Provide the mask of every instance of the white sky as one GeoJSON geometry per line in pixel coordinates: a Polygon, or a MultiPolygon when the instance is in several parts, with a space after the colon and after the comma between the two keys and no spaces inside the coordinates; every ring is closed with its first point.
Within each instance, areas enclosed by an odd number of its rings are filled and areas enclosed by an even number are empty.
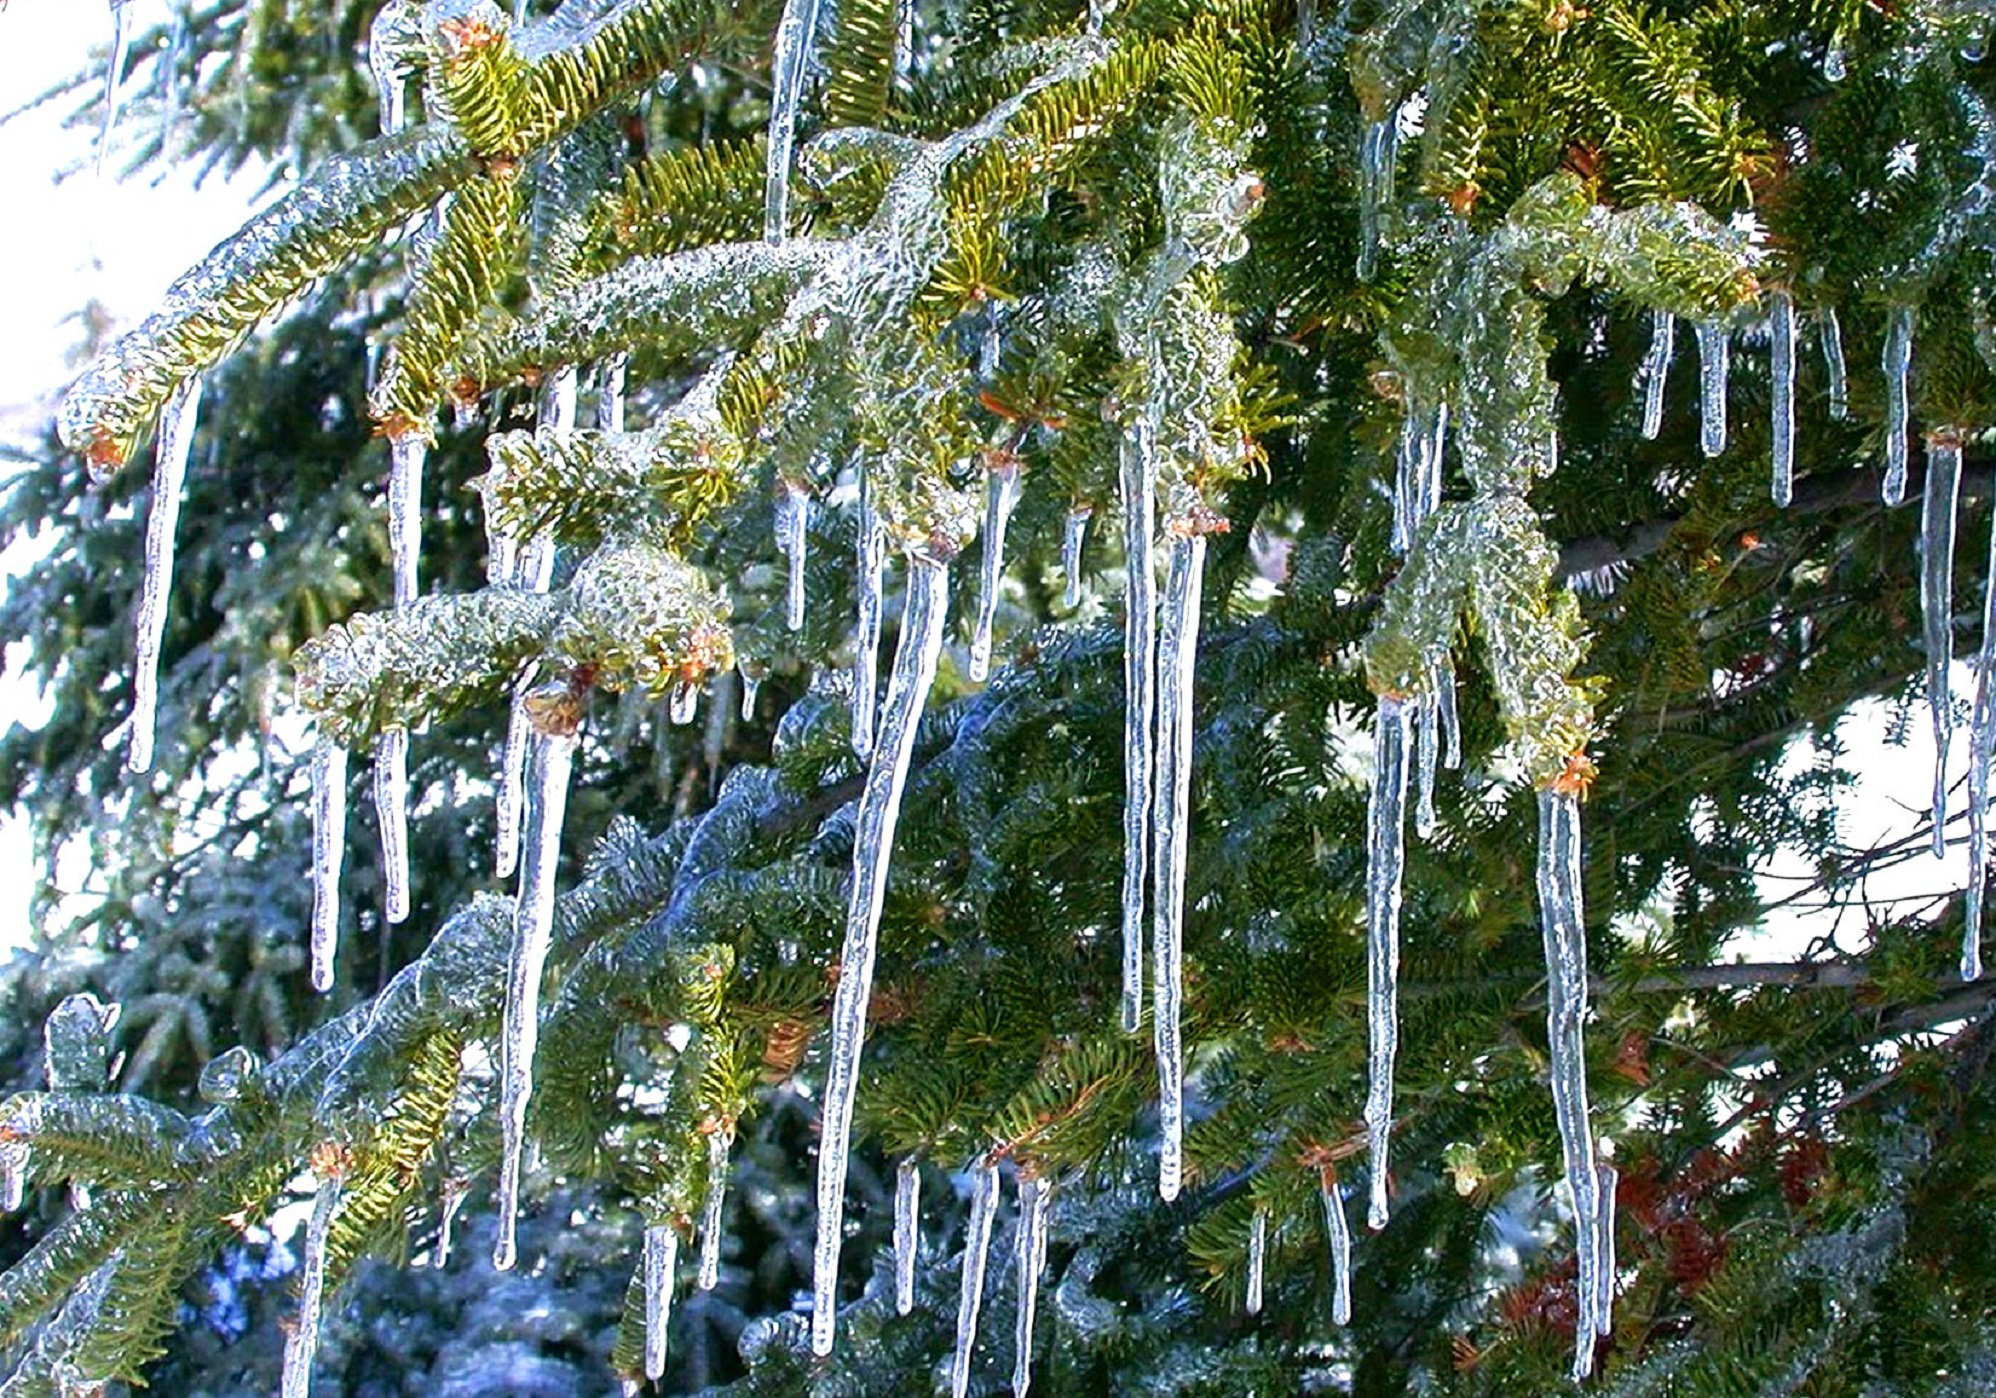
{"type": "MultiPolygon", "coordinates": [[[[175,277],[242,222],[252,188],[213,181],[198,193],[184,175],[120,186],[91,172],[92,134],[63,130],[57,117],[69,101],[0,126],[0,267],[0,439],[34,431],[70,374],[64,355],[79,337],[65,321],[94,296],[122,326],[142,317],[175,277]]],[[[12,110],[75,71],[103,69],[109,35],[107,7],[99,0],[13,0],[0,10],[0,111],[12,110]]],[[[1844,725],[1853,766],[1865,779],[1845,810],[1844,835],[1855,846],[1918,829],[1925,820],[1932,749],[1925,722],[1915,723],[1907,747],[1884,746],[1882,710],[1872,705],[1844,725]]],[[[26,832],[16,820],[0,820],[0,947],[19,943],[25,932],[29,876],[26,832]]],[[[1957,845],[1944,863],[1925,857],[1872,881],[1873,898],[1920,895],[1959,887],[1966,875],[1965,852],[1957,845]]],[[[1793,955],[1823,924],[1780,914],[1739,952],[1754,958],[1793,955]]],[[[29,686],[0,684],[0,720],[37,721],[43,706],[29,686]]],[[[1768,892],[1778,897],[1807,866],[1799,857],[1769,870],[1768,892]]],[[[167,13],[166,0],[131,0],[131,23],[140,30],[167,13]]],[[[0,569],[19,570],[29,557],[18,551],[0,558],[0,569]]],[[[1953,768],[1964,770],[1966,741],[1956,738],[1953,768]]]]}

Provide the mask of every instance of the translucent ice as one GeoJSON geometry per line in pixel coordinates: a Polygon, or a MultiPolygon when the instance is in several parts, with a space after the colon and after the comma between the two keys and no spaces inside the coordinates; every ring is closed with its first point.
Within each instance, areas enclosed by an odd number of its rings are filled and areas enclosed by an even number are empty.
{"type": "Polygon", "coordinates": [[[1063,606],[1070,610],[1079,606],[1082,594],[1083,570],[1083,551],[1087,527],[1093,512],[1091,507],[1077,506],[1069,511],[1064,525],[1062,545],[1062,561],[1064,577],[1063,606]]]}
{"type": "Polygon", "coordinates": [[[411,433],[395,440],[391,446],[391,472],[387,503],[395,605],[407,606],[419,596],[419,561],[421,537],[423,474],[428,446],[420,434],[411,433]]]}
{"type": "Polygon", "coordinates": [[[983,1159],[971,1166],[972,1192],[965,1242],[959,1306],[955,1331],[955,1346],[951,1368],[951,1398],[966,1398],[981,1306],[989,1246],[999,1199],[999,1174],[995,1164],[983,1159]]]}
{"type": "Polygon", "coordinates": [[[1462,762],[1461,738],[1455,674],[1451,658],[1445,652],[1436,661],[1432,673],[1437,699],[1438,714],[1445,744],[1443,764],[1449,770],[1458,770],[1462,762]]]}
{"type": "Polygon", "coordinates": [[[1140,423],[1124,434],[1120,449],[1119,480],[1123,512],[1126,571],[1125,640],[1125,739],[1124,863],[1121,900],[1123,948],[1122,1027],[1132,1033],[1141,1021],[1143,985],[1143,921],[1152,785],[1155,761],[1154,728],[1156,630],[1153,531],[1157,468],[1152,434],[1147,424],[1140,423]]]}
{"type": "Polygon", "coordinates": [[[1333,1323],[1341,1326],[1349,1324],[1351,1313],[1351,1260],[1352,1242],[1343,1202],[1335,1177],[1326,1171],[1322,1179],[1321,1192],[1332,1266],[1334,1287],[1332,1317],[1333,1323]]]}
{"type": "Polygon", "coordinates": [[[343,745],[323,731],[315,742],[311,768],[314,804],[313,891],[314,895],[311,934],[310,977],[313,989],[323,992],[332,986],[340,922],[340,883],[345,854],[348,753],[343,745]]]}
{"type": "Polygon", "coordinates": [[[163,411],[157,432],[156,462],[146,528],[140,591],[137,607],[137,633],[134,675],[134,708],[127,766],[133,772],[147,772],[152,765],[157,721],[159,667],[172,585],[175,536],[183,489],[202,393],[202,381],[198,377],[190,379],[163,411]]]}
{"type": "Polygon", "coordinates": [[[1784,292],[1776,292],[1771,299],[1769,322],[1771,346],[1771,430],[1772,498],[1776,505],[1786,507],[1792,500],[1794,455],[1796,318],[1792,299],[1784,292]]]}
{"type": "Polygon", "coordinates": [[[1381,695],[1375,720],[1373,781],[1368,808],[1367,885],[1368,1049],[1368,1090],[1365,1115],[1371,1159],[1371,1186],[1368,1220],[1371,1228],[1384,1228],[1388,1217],[1389,1149],[1393,1115],[1393,1079],[1398,1037],[1397,988],[1408,749],[1415,707],[1397,696],[1381,695]]]}
{"type": "Polygon", "coordinates": [[[857,814],[850,898],[831,1023],[831,1058],[825,1091],[817,1189],[818,1212],[814,1267],[813,1350],[829,1354],[835,1333],[838,1262],[843,1236],[844,1189],[853,1112],[886,882],[902,793],[923,708],[934,680],[942,646],[949,584],[945,564],[923,553],[910,553],[902,629],[884,703],[878,734],[857,814]]]}
{"type": "Polygon", "coordinates": [[[683,726],[691,723],[696,715],[700,690],[696,684],[681,683],[674,686],[669,703],[669,717],[673,724],[683,726]]]}
{"type": "Polygon", "coordinates": [[[1932,833],[1934,856],[1945,857],[1947,784],[1946,767],[1953,721],[1947,676],[1952,659],[1952,577],[1962,449],[1959,437],[1948,434],[1932,437],[1928,444],[1928,471],[1923,500],[1921,544],[1921,600],[1926,661],[1926,689],[1935,744],[1932,833]]]}
{"type": "Polygon", "coordinates": [[[1384,118],[1368,123],[1361,136],[1358,182],[1359,206],[1359,245],[1355,273],[1360,281],[1371,281],[1375,271],[1383,211],[1390,205],[1394,192],[1396,165],[1398,121],[1397,112],[1390,112],[1384,118]]]}
{"type": "Polygon", "coordinates": [[[390,924],[405,921],[410,911],[410,874],[407,824],[408,757],[409,735],[405,728],[385,729],[375,740],[373,756],[374,768],[373,792],[380,835],[384,883],[384,912],[390,924]]]}
{"type": "Polygon", "coordinates": [[[643,1242],[643,1258],[646,1324],[644,1346],[645,1378],[655,1381],[662,1377],[667,1356],[667,1341],[674,1289],[679,1237],[673,1225],[667,1221],[646,1225],[643,1242]]]}
{"type": "Polygon", "coordinates": [[[723,1218],[729,1169],[729,1134],[716,1129],[707,1138],[708,1171],[701,1221],[701,1247],[697,1277],[698,1289],[711,1291],[718,1281],[723,1218]]]}
{"type": "Polygon", "coordinates": [[[1258,1315],[1263,1308],[1268,1216],[1266,1210],[1257,1207],[1253,1212],[1250,1228],[1246,1283],[1245,1309],[1249,1315],[1258,1315]]]}
{"type": "Polygon", "coordinates": [[[1676,317],[1668,311],[1656,310],[1651,312],[1652,320],[1651,342],[1642,365],[1644,404],[1642,436],[1654,440],[1662,429],[1667,383],[1674,354],[1676,317]]]}
{"type": "Polygon", "coordinates": [[[1701,449],[1707,457],[1715,457],[1725,452],[1728,434],[1727,413],[1730,349],[1730,335],[1723,323],[1703,322],[1695,326],[1700,358],[1701,449]]]}
{"type": "Polygon", "coordinates": [[[1886,420],[1884,426],[1886,458],[1886,471],[1881,496],[1888,506],[1895,506],[1903,500],[1906,484],[1910,422],[1909,373],[1912,353],[1913,313],[1910,306],[1894,306],[1890,312],[1882,356],[1886,393],[1886,420]]]}
{"type": "Polygon", "coordinates": [[[772,66],[773,80],[767,138],[768,151],[765,214],[765,238],[772,243],[781,243],[787,235],[789,182],[797,119],[806,75],[813,56],[818,28],[820,0],[786,0],[776,35],[772,66]]]}
{"type": "Polygon", "coordinates": [[[310,1394],[312,1371],[318,1345],[324,1289],[324,1277],[331,1226],[341,1202],[343,1188],[340,1176],[329,1174],[320,1181],[306,1228],[300,1271],[300,1296],[295,1324],[285,1340],[281,1381],[281,1398],[306,1398],[310,1394]]]}
{"type": "Polygon", "coordinates": [[[1977,662],[1977,684],[1971,724],[1969,790],[1970,853],[1960,978],[1972,982],[1982,976],[1981,937],[1985,901],[1984,892],[1989,860],[1989,776],[1996,739],[1996,530],[1992,530],[1986,570],[1981,639],[1977,662]]]}
{"type": "Polygon", "coordinates": [[[896,1313],[906,1315],[912,1310],[915,1296],[915,1273],[920,1241],[919,1221],[920,1169],[917,1159],[910,1157],[898,1163],[896,1177],[894,1237],[896,1300],[896,1313]]]}
{"type": "Polygon", "coordinates": [[[1841,420],[1848,416],[1848,373],[1838,314],[1834,306],[1825,306],[1819,326],[1827,374],[1828,410],[1830,417],[1841,420]]]}
{"type": "Polygon", "coordinates": [[[787,628],[794,632],[803,629],[806,616],[806,570],[811,499],[808,489],[802,484],[785,480],[779,483],[775,517],[776,545],[788,560],[786,611],[787,628]]]}
{"type": "Polygon", "coordinates": [[[604,359],[599,387],[597,424],[600,429],[609,432],[625,431],[628,354],[618,353],[604,359]]]}
{"type": "Polygon", "coordinates": [[[981,682],[989,675],[995,618],[1003,576],[1005,538],[1009,521],[1020,496],[1019,467],[1006,461],[987,472],[987,493],[982,540],[982,561],[979,596],[969,660],[969,672],[971,680],[981,682]]]}
{"type": "Polygon", "coordinates": [[[97,150],[97,167],[100,171],[116,130],[120,106],[120,86],[129,53],[130,32],[127,12],[130,0],[110,0],[112,35],[110,59],[106,74],[104,101],[105,110],[97,150]]]}
{"type": "Polygon", "coordinates": [[[432,1267],[440,1270],[447,1266],[452,1252],[455,1221],[467,1196],[468,1182],[460,1176],[453,1175],[446,1178],[443,1184],[440,1204],[438,1230],[431,1259],[432,1267]]]}
{"type": "Polygon", "coordinates": [[[1436,824],[1434,798],[1440,743],[1440,701],[1438,692],[1431,687],[1421,695],[1417,705],[1416,726],[1417,749],[1416,776],[1417,793],[1415,819],[1416,832],[1423,840],[1432,837],[1436,824]]]}
{"type": "Polygon", "coordinates": [[[864,466],[860,474],[859,516],[857,523],[857,611],[854,644],[851,738],[854,755],[863,762],[869,759],[873,749],[882,613],[882,596],[886,557],[886,535],[873,503],[872,492],[864,466]]]}
{"type": "Polygon", "coordinates": [[[1021,1174],[1018,1180],[1019,1212],[1015,1243],[1015,1269],[1017,1292],[1013,1386],[1014,1398],[1022,1398],[1029,1390],[1038,1292],[1046,1261],[1048,1220],[1052,1196],[1052,1182],[1021,1174]]]}

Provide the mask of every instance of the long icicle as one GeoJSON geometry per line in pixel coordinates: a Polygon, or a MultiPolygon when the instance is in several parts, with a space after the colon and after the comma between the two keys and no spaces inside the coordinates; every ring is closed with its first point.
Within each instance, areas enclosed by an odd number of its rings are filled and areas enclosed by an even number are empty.
{"type": "Polygon", "coordinates": [[[340,924],[340,885],[345,855],[348,757],[346,748],[322,728],[315,742],[311,768],[313,795],[313,906],[310,943],[310,983],[316,992],[328,991],[333,983],[340,924]]]}
{"type": "Polygon", "coordinates": [[[423,476],[427,455],[427,443],[420,432],[410,432],[391,443],[391,469],[387,498],[394,603],[399,607],[410,605],[418,598],[421,533],[423,476]]]}
{"type": "Polygon", "coordinates": [[[1181,1188],[1183,1168],[1183,918],[1189,833],[1189,796],[1193,746],[1194,680],[1206,538],[1193,531],[1174,538],[1170,548],[1158,665],[1156,780],[1153,803],[1154,839],[1153,1029],[1159,1078],[1161,1142],[1158,1189],[1163,1200],[1175,1200],[1181,1188]]]}
{"type": "Polygon", "coordinates": [[[1726,326],[1718,322],[1700,322],[1695,328],[1700,358],[1701,449],[1706,457],[1717,457],[1725,452],[1728,436],[1727,408],[1730,352],[1730,334],[1726,326]]]}
{"type": "Polygon", "coordinates": [[[667,1342],[675,1282],[679,1236],[671,1222],[657,1222],[646,1225],[643,1240],[643,1262],[645,1306],[644,1368],[646,1378],[655,1382],[663,1376],[668,1349],[667,1342]]]}
{"type": "Polygon", "coordinates": [[[1644,438],[1653,440],[1660,434],[1664,416],[1667,382],[1674,357],[1676,318],[1670,311],[1653,310],[1651,342],[1642,365],[1644,407],[1641,431],[1644,438]]]}
{"type": "Polygon", "coordinates": [[[1415,706],[1401,697],[1381,695],[1375,720],[1373,781],[1368,808],[1367,882],[1368,1056],[1368,1089],[1365,1114],[1370,1154],[1369,1227],[1381,1230],[1388,1220],[1389,1149],[1393,1115],[1394,1069],[1398,1041],[1397,988],[1408,747],[1415,706]]]}
{"type": "Polygon", "coordinates": [[[1421,695],[1417,705],[1416,720],[1417,755],[1416,766],[1416,807],[1414,824],[1417,835],[1426,840],[1433,836],[1437,821],[1434,801],[1440,742],[1440,697],[1438,687],[1431,680],[1429,688],[1421,695]]]}
{"type": "Polygon", "coordinates": [[[1882,487],[1882,499],[1887,506],[1896,506],[1903,501],[1906,485],[1910,420],[1909,376],[1912,353],[1913,313],[1911,306],[1897,304],[1890,311],[1881,362],[1885,377],[1886,397],[1885,445],[1886,471],[1882,487]]]}
{"type": "Polygon", "coordinates": [[[1398,127],[1398,111],[1391,111],[1384,118],[1368,123],[1361,135],[1358,188],[1359,196],[1359,244],[1356,263],[1356,276],[1362,282],[1370,282],[1376,269],[1382,217],[1394,197],[1398,127]]]}
{"type": "Polygon", "coordinates": [[[1034,1334],[1039,1287],[1046,1262],[1049,1215],[1053,1189],[1052,1182],[1021,1173],[1018,1183],[1018,1223],[1015,1239],[1015,1278],[1017,1287],[1014,1364],[1012,1382],[1014,1398],[1025,1398],[1030,1386],[1034,1334]]]}
{"type": "Polygon", "coordinates": [[[729,1170],[730,1134],[716,1129],[707,1138],[708,1171],[701,1220],[701,1245],[697,1276],[697,1286],[702,1291],[712,1290],[718,1282],[723,1220],[729,1170]]]}
{"type": "Polygon", "coordinates": [[[1000,1180],[996,1163],[982,1158],[971,1166],[972,1192],[963,1255],[963,1267],[951,1371],[951,1398],[964,1398],[968,1391],[971,1364],[976,1342],[991,1235],[999,1201],[1000,1180]]]}
{"type": "Polygon", "coordinates": [[[844,1191],[852,1122],[882,908],[900,804],[920,718],[936,675],[947,613],[948,579],[946,563],[925,553],[908,554],[907,591],[901,634],[888,684],[877,740],[857,812],[850,900],[831,1022],[831,1056],[824,1099],[817,1187],[818,1216],[814,1260],[813,1351],[821,1355],[830,1353],[836,1329],[838,1267],[843,1234],[844,1191]]]}
{"type": "Polygon", "coordinates": [[[1143,990],[1143,925],[1153,771],[1155,763],[1154,728],[1156,627],[1153,528],[1157,470],[1153,433],[1148,422],[1138,422],[1123,435],[1119,456],[1119,481],[1123,511],[1126,576],[1125,608],[1124,861],[1121,895],[1122,939],[1122,1028],[1133,1033],[1141,1021],[1143,990]]]}
{"type": "Polygon", "coordinates": [[[1456,681],[1452,659],[1448,653],[1441,652],[1435,662],[1433,672],[1438,698],[1438,712],[1445,744],[1443,764],[1447,770],[1459,770],[1462,764],[1462,752],[1456,681]]]}
{"type": "Polygon", "coordinates": [[[1992,527],[1986,567],[1981,639],[1977,661],[1977,681],[1970,735],[1969,809],[1970,851],[1960,975],[1963,981],[1977,981],[1982,975],[1981,936],[1985,902],[1984,893],[1989,857],[1988,808],[1992,750],[1996,748],[1996,527],[1992,527]]]}
{"type": "Polygon", "coordinates": [[[894,1242],[896,1300],[896,1314],[909,1315],[914,1305],[916,1268],[920,1239],[919,1223],[920,1167],[916,1158],[910,1157],[899,1162],[896,1176],[894,1242]]]}
{"type": "Polygon", "coordinates": [[[1599,1198],[1601,1181],[1595,1157],[1588,1101],[1584,1039],[1588,991],[1586,945],[1581,883],[1581,830],[1578,797],[1571,792],[1548,788],[1539,794],[1540,823],[1537,878],[1547,976],[1547,1019],[1554,1104],[1563,1146],[1565,1173],[1573,1204],[1579,1304],[1573,1372],[1577,1380],[1592,1372],[1595,1339],[1607,1333],[1610,1319],[1601,1303],[1599,1198]]]}
{"type": "Polygon", "coordinates": [[[1020,497],[1020,471],[1016,462],[1004,460],[987,471],[987,492],[983,531],[979,595],[969,659],[969,677],[982,683],[989,675],[996,612],[1003,578],[1005,537],[1009,521],[1020,497]]]}
{"type": "Polygon", "coordinates": [[[136,774],[151,770],[156,737],[160,663],[173,577],[175,538],[184,484],[202,395],[202,381],[198,376],[188,380],[164,410],[159,421],[151,503],[147,517],[140,591],[137,605],[133,716],[127,767],[136,774]]]}
{"type": "Polygon", "coordinates": [[[517,1259],[516,1226],[525,1150],[526,1112],[533,1088],[534,1056],[538,1038],[540,989],[552,932],[557,867],[568,788],[577,741],[574,726],[564,722],[565,731],[537,731],[531,746],[526,847],[515,911],[514,934],[503,1022],[501,1066],[502,1157],[493,1263],[500,1270],[510,1269],[517,1259]]]}
{"type": "Polygon", "coordinates": [[[1952,659],[1953,564],[1962,449],[1958,434],[1936,433],[1928,442],[1928,470],[1923,499],[1921,544],[1921,603],[1926,664],[1926,690],[1935,745],[1932,821],[1932,851],[1938,859],[1946,856],[1947,790],[1946,768],[1953,722],[1949,691],[1949,671],[1952,659]]]}
{"type": "Polygon", "coordinates": [[[1268,1223],[1268,1212],[1257,1205],[1251,1217],[1246,1280],[1245,1309],[1250,1316],[1259,1315],[1263,1307],[1268,1223]]]}
{"type": "Polygon", "coordinates": [[[857,612],[854,645],[851,744],[856,759],[869,761],[874,747],[879,654],[882,625],[882,598],[886,559],[886,536],[873,501],[868,471],[863,463],[859,475],[859,505],[857,527],[857,612]]]}
{"type": "Polygon", "coordinates": [[[1597,1257],[1596,1265],[1598,1288],[1594,1303],[1594,1327],[1598,1336],[1605,1337],[1611,1332],[1616,1279],[1616,1195],[1620,1173],[1604,1160],[1598,1168],[1597,1257]]]}
{"type": "MultiPolygon", "coordinates": [[[[322,1175],[308,1220],[300,1269],[300,1296],[295,1325],[285,1340],[281,1381],[281,1398],[307,1398],[310,1392],[313,1366],[318,1347],[324,1289],[324,1276],[332,1224],[340,1206],[343,1190],[342,1176],[330,1168],[322,1175]]],[[[333,1152],[322,1148],[322,1156],[333,1152]]]]}
{"type": "Polygon", "coordinates": [[[789,185],[797,119],[806,75],[814,53],[819,20],[820,0],[786,0],[775,38],[772,68],[773,82],[767,131],[767,170],[765,212],[765,239],[771,243],[781,243],[787,235],[789,185]]]}
{"type": "Polygon", "coordinates": [[[1827,375],[1828,414],[1832,419],[1841,420],[1848,418],[1848,372],[1838,313],[1834,306],[1826,306],[1823,310],[1820,325],[1820,334],[1827,375]]]}
{"type": "Polygon", "coordinates": [[[1077,505],[1070,509],[1065,519],[1062,543],[1062,565],[1064,577],[1063,606],[1069,610],[1077,609],[1082,599],[1083,577],[1083,552],[1087,529],[1093,513],[1092,506],[1077,505]]]}
{"type": "Polygon", "coordinates": [[[1351,1263],[1352,1239],[1343,1201],[1334,1172],[1327,1168],[1321,1174],[1321,1193],[1333,1274],[1332,1321],[1340,1326],[1349,1325],[1351,1314],[1351,1263]]]}
{"type": "Polygon", "coordinates": [[[407,803],[409,734],[406,728],[396,727],[383,730],[376,738],[373,749],[373,796],[377,813],[384,880],[384,916],[391,925],[407,920],[411,904],[407,803]]]}
{"type": "Polygon", "coordinates": [[[1792,299],[1784,290],[1772,295],[1769,315],[1771,383],[1771,497],[1777,506],[1786,508],[1792,502],[1794,458],[1796,317],[1792,299]]]}
{"type": "Polygon", "coordinates": [[[800,483],[786,480],[779,482],[775,516],[776,547],[787,557],[786,610],[786,628],[795,633],[803,628],[806,618],[806,575],[811,499],[808,488],[800,483]]]}

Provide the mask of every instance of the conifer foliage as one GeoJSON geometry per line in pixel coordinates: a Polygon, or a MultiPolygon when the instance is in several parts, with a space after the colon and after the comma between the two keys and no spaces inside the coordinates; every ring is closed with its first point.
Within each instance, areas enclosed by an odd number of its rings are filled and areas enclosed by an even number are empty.
{"type": "Polygon", "coordinates": [[[281,1392],[344,1391],[339,1317],[392,1303],[384,1261],[491,1277],[563,1247],[624,1299],[584,1384],[741,1392],[1512,1392],[1987,1391],[1996,1380],[1990,1000],[1980,956],[1996,704],[1996,534],[1983,556],[1996,391],[1996,68],[1973,0],[1622,3],[1251,0],[788,0],[222,2],[113,43],[101,136],[112,158],[288,161],[296,176],[129,333],[94,347],[5,517],[62,545],[10,591],[0,632],[55,693],[54,719],[0,740],[0,792],[32,811],[49,860],[88,847],[103,897],[57,911],[13,976],[15,1094],[0,1106],[0,1197],[28,1216],[0,1288],[9,1394],[94,1392],[190,1365],[182,1303],[278,1216],[296,1218],[281,1392]],[[1939,753],[1919,847],[1843,848],[1838,723],[1880,698],[1939,753]],[[1791,960],[1750,959],[1771,896],[1754,869],[1801,850],[1822,934],[1791,960]],[[1966,844],[1969,880],[1921,903],[1871,904],[1867,879],[1966,844]],[[1974,704],[1956,704],[1950,666],[1974,653],[1974,704]]]}

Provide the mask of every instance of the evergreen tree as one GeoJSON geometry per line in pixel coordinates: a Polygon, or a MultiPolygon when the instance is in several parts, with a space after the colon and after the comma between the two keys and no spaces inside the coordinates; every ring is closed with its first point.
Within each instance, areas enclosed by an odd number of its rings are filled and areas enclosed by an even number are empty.
{"type": "Polygon", "coordinates": [[[1964,0],[1402,2],[913,0],[571,0],[508,16],[487,0],[223,1],[112,44],[113,121],[92,77],[70,98],[129,164],[271,162],[283,193],[89,362],[5,506],[10,536],[54,529],[59,547],[10,590],[0,634],[55,699],[49,724],[0,739],[0,796],[33,814],[46,860],[87,852],[97,898],[44,906],[38,945],[10,968],[0,1189],[17,1206],[0,1293],[9,1393],[238,1392],[322,1392],[1000,1392],[1114,1393],[1985,1392],[1996,1385],[1991,993],[1979,964],[1996,622],[1983,555],[1996,391],[1996,123],[1987,7],[1964,0]],[[1865,882],[1929,847],[1844,848],[1839,719],[1879,697],[1938,742],[1931,841],[1970,845],[1970,884],[1915,906],[1872,907],[1865,882]],[[1824,930],[1794,961],[1741,960],[1770,907],[1754,869],[1801,849],[1824,930]],[[1956,633],[1979,652],[1972,709],[1947,693],[1956,633]]]}

